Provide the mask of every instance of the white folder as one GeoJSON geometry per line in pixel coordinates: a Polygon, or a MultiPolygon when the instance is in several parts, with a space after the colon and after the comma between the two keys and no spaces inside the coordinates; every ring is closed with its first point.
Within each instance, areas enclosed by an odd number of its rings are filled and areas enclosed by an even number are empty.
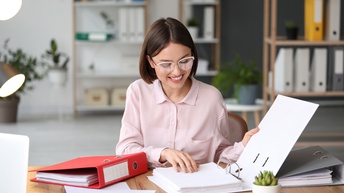
{"type": "Polygon", "coordinates": [[[296,48],[296,50],[294,60],[294,86],[294,91],[297,92],[308,92],[309,90],[309,75],[310,55],[310,49],[308,48],[296,48]]]}
{"type": "Polygon", "coordinates": [[[319,105],[317,104],[281,95],[278,95],[269,110],[265,115],[258,126],[260,130],[250,139],[241,155],[236,163],[241,167],[240,176],[243,180],[243,188],[246,190],[250,190],[255,176],[261,171],[267,170],[277,174],[277,173],[303,131],[314,114],[319,105]]]}
{"type": "Polygon", "coordinates": [[[310,90],[313,92],[324,92],[326,91],[327,79],[327,48],[314,48],[313,56],[311,62],[311,66],[310,85],[310,90]]]}
{"type": "Polygon", "coordinates": [[[334,47],[332,50],[331,54],[330,59],[331,64],[329,64],[333,66],[331,73],[332,73],[332,91],[343,91],[344,89],[344,78],[343,74],[344,60],[344,48],[342,47],[334,47]]]}
{"type": "Polygon", "coordinates": [[[142,7],[138,7],[136,8],[135,9],[135,14],[136,20],[135,18],[136,26],[135,24],[136,28],[135,32],[136,38],[134,38],[138,41],[143,41],[145,33],[145,25],[144,8],[142,7]]]}
{"type": "Polygon", "coordinates": [[[118,13],[119,13],[118,18],[119,16],[119,27],[118,31],[119,39],[123,41],[127,41],[129,39],[129,35],[128,17],[128,11],[126,7],[120,7],[118,13]]]}
{"type": "Polygon", "coordinates": [[[215,32],[214,15],[215,14],[214,7],[210,6],[208,6],[204,8],[204,31],[203,35],[205,39],[213,39],[214,37],[215,32]]]}
{"type": "Polygon", "coordinates": [[[280,48],[277,57],[275,61],[275,78],[274,76],[275,90],[278,92],[292,92],[293,90],[293,68],[294,64],[293,57],[293,49],[291,48],[280,48]]]}
{"type": "Polygon", "coordinates": [[[325,36],[327,40],[340,40],[340,18],[341,18],[340,14],[341,10],[341,0],[327,0],[326,22],[325,24],[326,24],[325,36]]]}
{"type": "Polygon", "coordinates": [[[136,37],[136,31],[135,33],[136,28],[135,26],[137,21],[136,20],[136,12],[134,7],[129,7],[131,8],[127,8],[129,12],[128,22],[129,28],[129,41],[135,41],[136,37]]]}

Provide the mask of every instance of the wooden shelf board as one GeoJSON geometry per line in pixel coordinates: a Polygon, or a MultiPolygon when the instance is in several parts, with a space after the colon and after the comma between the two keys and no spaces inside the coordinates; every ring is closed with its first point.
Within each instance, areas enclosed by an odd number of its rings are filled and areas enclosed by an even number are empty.
{"type": "Polygon", "coordinates": [[[329,41],[325,40],[321,41],[310,41],[306,40],[303,38],[301,38],[297,40],[286,40],[285,37],[281,37],[279,36],[274,42],[270,37],[266,38],[265,37],[265,42],[267,42],[269,44],[273,44],[273,43],[277,46],[329,46],[340,45],[344,45],[344,40],[338,41],[329,41]]]}

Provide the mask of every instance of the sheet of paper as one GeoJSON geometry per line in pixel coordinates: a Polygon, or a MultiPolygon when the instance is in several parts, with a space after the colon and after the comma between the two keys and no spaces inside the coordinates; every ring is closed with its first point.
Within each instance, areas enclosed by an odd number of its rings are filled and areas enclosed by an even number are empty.
{"type": "Polygon", "coordinates": [[[312,117],[319,105],[309,102],[281,95],[278,95],[270,108],[258,126],[261,130],[252,137],[246,146],[242,154],[237,162],[242,169],[240,174],[247,186],[251,186],[255,176],[259,171],[268,170],[272,171],[276,174],[306,126],[312,117]]]}
{"type": "Polygon", "coordinates": [[[66,193],[141,193],[154,193],[157,191],[153,190],[131,190],[129,187],[126,182],[120,182],[103,188],[101,189],[96,189],[82,188],[69,186],[65,186],[66,193]]]}

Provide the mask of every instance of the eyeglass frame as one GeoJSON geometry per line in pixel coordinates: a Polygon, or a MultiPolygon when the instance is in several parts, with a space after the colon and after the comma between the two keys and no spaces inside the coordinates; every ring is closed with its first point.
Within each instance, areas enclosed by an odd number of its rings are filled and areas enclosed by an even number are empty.
{"type": "MultiPolygon", "coordinates": [[[[180,69],[185,71],[191,69],[192,69],[192,68],[195,58],[194,56],[188,56],[183,58],[179,60],[178,59],[177,65],[180,69]],[[192,65],[187,69],[183,69],[179,64],[180,60],[181,61],[186,59],[192,59],[192,65]]],[[[163,68],[165,67],[161,66],[161,64],[165,63],[169,63],[172,64],[168,67],[172,68],[167,71],[172,72],[175,68],[176,64],[175,66],[175,62],[170,61],[172,62],[165,61],[167,62],[162,62],[156,63],[150,55],[150,57],[153,63],[157,66],[159,66],[159,68],[165,71],[166,71],[168,70],[163,68]],[[172,65],[174,66],[171,66],[172,65]]]]}

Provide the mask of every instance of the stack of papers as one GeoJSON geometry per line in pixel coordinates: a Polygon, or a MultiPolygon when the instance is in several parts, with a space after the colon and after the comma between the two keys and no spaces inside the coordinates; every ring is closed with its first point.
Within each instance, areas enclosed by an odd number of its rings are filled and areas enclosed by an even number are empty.
{"type": "Polygon", "coordinates": [[[77,170],[73,171],[53,172],[37,172],[35,177],[39,180],[52,183],[56,183],[68,185],[81,186],[90,186],[90,185],[98,183],[98,176],[95,170],[77,170]]]}
{"type": "Polygon", "coordinates": [[[150,180],[163,189],[167,192],[172,193],[179,193],[196,192],[209,193],[207,192],[216,193],[220,193],[227,192],[233,190],[241,190],[241,181],[230,174],[229,174],[223,168],[212,162],[210,163],[200,165],[198,172],[190,173],[176,172],[173,167],[165,168],[157,168],[153,170],[153,176],[148,176],[150,180]]]}
{"type": "Polygon", "coordinates": [[[332,176],[332,171],[329,169],[322,168],[324,169],[320,169],[292,176],[287,177],[283,177],[279,178],[279,184],[284,187],[289,186],[304,186],[315,185],[328,184],[333,183],[332,176]]]}

